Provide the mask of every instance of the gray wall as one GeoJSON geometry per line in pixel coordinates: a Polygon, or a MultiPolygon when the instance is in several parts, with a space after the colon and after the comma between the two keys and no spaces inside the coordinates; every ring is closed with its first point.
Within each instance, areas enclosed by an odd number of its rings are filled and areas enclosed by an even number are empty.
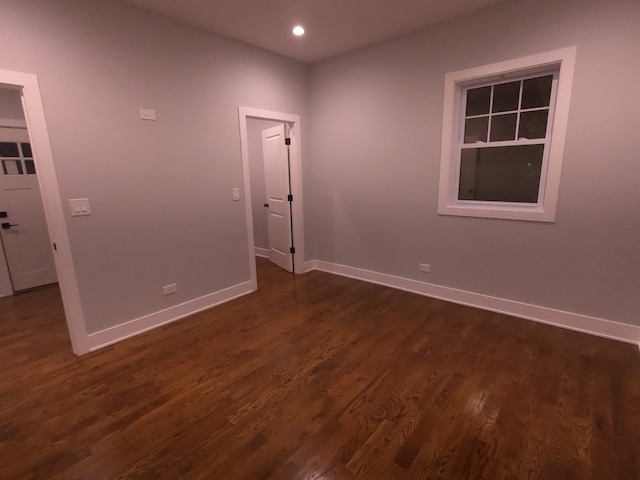
{"type": "Polygon", "coordinates": [[[267,214],[267,209],[263,207],[266,200],[264,170],[264,163],[262,151],[262,139],[261,132],[266,129],[281,124],[281,122],[259,119],[253,119],[249,118],[247,121],[247,139],[251,186],[252,206],[255,247],[267,249],[268,245],[267,214]]]}
{"type": "Polygon", "coordinates": [[[89,197],[93,214],[88,217],[66,217],[88,332],[95,332],[249,280],[249,262],[244,202],[232,202],[232,187],[242,187],[238,113],[238,105],[295,113],[306,119],[308,102],[308,68],[302,64],[183,25],[119,2],[92,0],[28,1],[2,1],[3,27],[0,31],[0,68],[38,74],[62,199],[89,197]],[[157,109],[157,122],[143,122],[138,117],[140,107],[157,109]],[[178,283],[176,295],[163,296],[162,285],[178,283]]]}
{"type": "Polygon", "coordinates": [[[308,257],[437,284],[631,324],[640,325],[640,165],[636,143],[640,96],[638,92],[640,37],[640,3],[635,0],[608,1],[544,0],[507,2],[469,16],[313,65],[311,75],[312,162],[309,172],[314,181],[307,196],[313,206],[308,257]],[[437,212],[444,74],[449,72],[573,45],[578,47],[577,60],[556,222],[552,224],[441,216],[437,212]],[[417,262],[431,263],[432,274],[418,273],[417,262]]]}

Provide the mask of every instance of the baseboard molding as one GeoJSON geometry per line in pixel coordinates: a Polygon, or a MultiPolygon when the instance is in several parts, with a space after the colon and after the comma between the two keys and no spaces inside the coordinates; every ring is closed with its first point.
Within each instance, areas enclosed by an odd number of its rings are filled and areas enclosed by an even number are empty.
{"type": "Polygon", "coordinates": [[[269,250],[264,248],[257,247],[253,247],[255,248],[255,256],[269,258],[269,250]]]}
{"type": "Polygon", "coordinates": [[[251,283],[246,282],[223,290],[150,314],[104,330],[88,335],[89,350],[94,351],[142,333],[178,320],[198,312],[229,301],[252,292],[251,283]]]}
{"type": "Polygon", "coordinates": [[[305,263],[305,271],[318,270],[402,290],[459,304],[465,305],[564,328],[633,344],[640,346],[640,327],[583,315],[486,295],[442,286],[362,269],[316,260],[312,260],[305,263]]]}

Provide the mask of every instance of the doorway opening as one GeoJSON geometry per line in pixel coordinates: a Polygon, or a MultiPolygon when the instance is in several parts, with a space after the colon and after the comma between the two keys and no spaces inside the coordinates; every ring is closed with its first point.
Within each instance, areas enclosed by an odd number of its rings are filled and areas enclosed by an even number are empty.
{"type": "Polygon", "coordinates": [[[42,200],[37,178],[37,173],[22,103],[22,96],[20,90],[0,87],[0,292],[0,296],[8,296],[18,292],[50,284],[58,283],[42,200]]]}
{"type": "Polygon", "coordinates": [[[255,256],[280,257],[283,262],[282,268],[295,273],[304,273],[305,265],[301,160],[301,148],[300,119],[298,115],[255,109],[244,107],[239,107],[241,146],[249,251],[251,280],[253,289],[257,289],[256,267],[255,256]],[[277,166],[265,161],[263,155],[268,150],[279,150],[276,146],[282,145],[285,158],[277,166]],[[282,198],[284,190],[277,194],[267,193],[275,177],[282,179],[286,175],[287,198],[282,198]],[[288,171],[286,173],[280,168],[283,164],[288,171]],[[291,262],[290,269],[286,265],[289,258],[291,262]],[[271,194],[271,201],[267,198],[271,194]]]}
{"type": "MultiPolygon", "coordinates": [[[[37,76],[25,73],[4,70],[0,70],[0,88],[14,90],[20,93],[29,142],[15,142],[28,144],[28,147],[19,145],[19,164],[10,158],[6,166],[7,170],[13,173],[28,169],[37,172],[37,183],[40,193],[40,201],[44,208],[44,216],[52,255],[63,304],[67,326],[71,341],[73,352],[79,355],[90,351],[76,276],[70,249],[68,233],[53,159],[37,76]]],[[[3,223],[9,223],[8,229],[14,228],[9,220],[1,219],[3,223]]],[[[0,211],[8,211],[1,207],[0,211]]]]}

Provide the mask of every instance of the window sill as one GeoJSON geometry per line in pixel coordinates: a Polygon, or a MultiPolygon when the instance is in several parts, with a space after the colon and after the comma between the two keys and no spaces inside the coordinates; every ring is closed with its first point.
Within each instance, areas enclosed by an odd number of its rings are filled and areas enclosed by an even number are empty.
{"type": "Polygon", "coordinates": [[[482,218],[487,218],[542,222],[547,222],[551,223],[555,221],[555,212],[547,211],[540,205],[521,205],[515,206],[511,204],[495,204],[489,205],[470,202],[459,203],[439,206],[438,211],[438,215],[460,216],[482,218]]]}

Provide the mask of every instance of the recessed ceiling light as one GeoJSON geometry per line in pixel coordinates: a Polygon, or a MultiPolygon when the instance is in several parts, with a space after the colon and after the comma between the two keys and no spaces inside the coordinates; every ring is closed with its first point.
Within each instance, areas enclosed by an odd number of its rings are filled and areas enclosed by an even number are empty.
{"type": "Polygon", "coordinates": [[[305,32],[304,28],[303,27],[298,25],[293,28],[293,34],[297,36],[302,36],[305,32]]]}

